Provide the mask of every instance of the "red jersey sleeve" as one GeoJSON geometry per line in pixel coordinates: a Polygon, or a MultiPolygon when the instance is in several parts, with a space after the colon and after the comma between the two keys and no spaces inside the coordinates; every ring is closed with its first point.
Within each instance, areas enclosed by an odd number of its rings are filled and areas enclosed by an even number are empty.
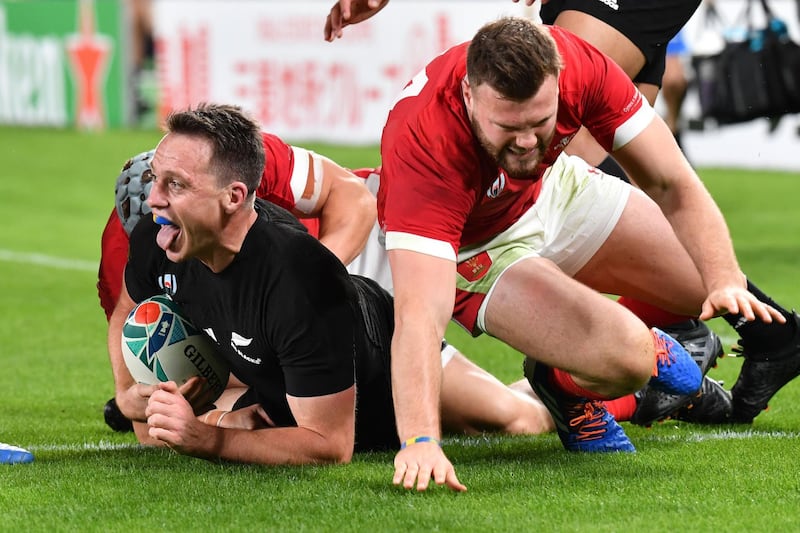
{"type": "Polygon", "coordinates": [[[259,186],[256,192],[257,196],[289,210],[295,209],[295,201],[291,186],[291,179],[294,166],[294,154],[291,147],[275,135],[263,132],[262,137],[266,156],[264,172],[259,186]]]}
{"type": "MultiPolygon", "coordinates": [[[[307,150],[289,145],[273,134],[262,132],[262,137],[266,154],[265,168],[261,182],[256,192],[257,196],[290,211],[303,210],[305,200],[315,200],[313,185],[309,186],[311,155],[307,150]]],[[[313,236],[318,237],[319,233],[319,222],[317,218],[299,218],[300,222],[304,224],[313,236]]]]}
{"type": "Polygon", "coordinates": [[[101,237],[101,256],[98,274],[97,288],[101,306],[105,312],[107,320],[109,319],[118,301],[120,295],[125,266],[128,258],[129,239],[115,210],[112,210],[101,237]]]}

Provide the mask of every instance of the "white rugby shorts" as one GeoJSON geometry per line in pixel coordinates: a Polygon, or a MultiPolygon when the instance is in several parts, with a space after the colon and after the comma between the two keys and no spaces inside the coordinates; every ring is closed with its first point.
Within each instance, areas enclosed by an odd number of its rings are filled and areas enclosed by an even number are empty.
{"type": "Polygon", "coordinates": [[[603,173],[577,157],[562,154],[544,176],[541,192],[534,205],[510,227],[492,239],[475,246],[462,248],[458,256],[459,265],[480,262],[482,271],[479,279],[468,279],[462,274],[476,269],[460,268],[457,277],[457,300],[455,320],[466,329],[476,335],[485,330],[485,310],[493,289],[501,275],[517,262],[528,257],[543,257],[551,260],[565,273],[572,276],[582,268],[604,243],[618,222],[632,190],[642,193],[618,178],[603,173]],[[476,297],[480,302],[469,302],[476,297]]]}

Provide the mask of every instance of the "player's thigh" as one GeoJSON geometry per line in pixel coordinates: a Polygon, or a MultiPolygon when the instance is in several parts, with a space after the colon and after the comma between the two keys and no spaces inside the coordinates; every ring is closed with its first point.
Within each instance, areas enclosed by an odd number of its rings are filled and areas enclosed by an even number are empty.
{"type": "Polygon", "coordinates": [[[660,91],[660,86],[655,84],[638,82],[636,85],[639,90],[648,102],[652,105],[654,105],[660,91]]]}
{"type": "Polygon", "coordinates": [[[642,51],[626,35],[607,23],[589,14],[580,11],[568,10],[558,14],[555,21],[555,25],[562,27],[574,33],[600,50],[607,55],[624,70],[632,80],[645,65],[646,59],[642,51]]]}
{"type": "Polygon", "coordinates": [[[652,339],[645,325],[631,313],[615,302],[564,273],[550,260],[529,256],[513,264],[502,274],[491,291],[484,316],[486,331],[528,356],[547,365],[563,369],[580,379],[583,384],[596,392],[616,395],[628,393],[624,386],[641,386],[652,368],[652,339]],[[602,386],[622,386],[620,390],[602,388],[602,386]]]}
{"type": "Polygon", "coordinates": [[[696,10],[702,0],[551,0],[541,7],[541,17],[544,22],[564,27],[577,34],[610,56],[637,82],[659,85],[664,67],[664,57],[667,43],[674,38],[696,10]],[[630,45],[638,49],[639,54],[631,53],[630,45]],[[591,18],[598,22],[592,25],[591,18]],[[620,35],[623,40],[614,39],[620,35]]]}
{"type": "Polygon", "coordinates": [[[581,127],[577,134],[571,139],[565,150],[566,153],[579,157],[591,165],[596,166],[600,165],[608,155],[605,149],[599,144],[585,127],[581,127]]]}
{"type": "Polygon", "coordinates": [[[698,314],[706,294],[700,274],[691,258],[676,236],[672,228],[657,205],[641,191],[635,190],[629,197],[622,214],[610,234],[588,262],[576,274],[574,278],[601,292],[632,297],[676,313],[691,315],[698,314]]]}

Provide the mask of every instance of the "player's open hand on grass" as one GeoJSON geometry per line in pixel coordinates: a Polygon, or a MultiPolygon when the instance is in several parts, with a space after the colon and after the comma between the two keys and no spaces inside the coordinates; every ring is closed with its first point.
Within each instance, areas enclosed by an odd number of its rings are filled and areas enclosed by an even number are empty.
{"type": "Polygon", "coordinates": [[[413,489],[416,482],[416,490],[421,491],[426,490],[432,477],[437,486],[445,484],[453,490],[460,492],[466,491],[467,487],[459,482],[456,476],[454,468],[437,442],[419,442],[401,449],[397,454],[394,461],[395,471],[393,482],[396,486],[401,484],[406,489],[413,489]]]}
{"type": "Polygon", "coordinates": [[[771,306],[759,300],[745,288],[732,287],[711,290],[702,307],[701,320],[707,320],[724,313],[741,314],[746,320],[751,321],[758,319],[765,323],[770,323],[774,320],[780,323],[785,323],[786,319],[780,312],[771,306]]]}

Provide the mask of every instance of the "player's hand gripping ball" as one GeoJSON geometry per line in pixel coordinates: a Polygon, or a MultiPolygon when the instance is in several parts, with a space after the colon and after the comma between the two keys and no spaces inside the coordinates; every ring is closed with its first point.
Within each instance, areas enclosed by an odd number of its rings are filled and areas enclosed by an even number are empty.
{"type": "Polygon", "coordinates": [[[208,387],[212,390],[215,400],[223,392],[229,379],[230,371],[224,358],[217,353],[215,345],[205,334],[194,327],[183,315],[178,305],[166,296],[154,296],[139,303],[131,312],[123,325],[121,345],[125,363],[133,378],[138,382],[152,385],[159,382],[174,381],[179,385],[185,383],[190,377],[199,376],[206,378],[208,387]]]}

